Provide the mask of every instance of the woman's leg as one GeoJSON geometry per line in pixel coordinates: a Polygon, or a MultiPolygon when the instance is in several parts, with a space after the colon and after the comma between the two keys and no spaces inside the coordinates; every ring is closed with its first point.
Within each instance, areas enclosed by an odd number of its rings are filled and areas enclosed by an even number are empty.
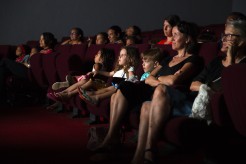
{"type": "Polygon", "coordinates": [[[97,91],[89,92],[91,94],[85,94],[90,100],[92,102],[96,104],[100,101],[104,99],[109,98],[116,92],[116,88],[112,86],[105,88],[97,91]]]}
{"type": "Polygon", "coordinates": [[[111,96],[110,111],[110,123],[109,130],[104,140],[100,146],[98,147],[103,147],[112,144],[118,144],[120,141],[120,131],[123,119],[124,119],[127,111],[128,105],[127,99],[124,97],[120,90],[117,90],[117,92],[111,96]]]}
{"type": "Polygon", "coordinates": [[[140,119],[139,130],[138,137],[138,141],[137,146],[133,159],[131,163],[137,164],[138,163],[143,163],[144,151],[145,151],[146,143],[148,132],[149,116],[150,106],[150,102],[144,102],[141,109],[140,119]]]}
{"type": "MultiPolygon", "coordinates": [[[[154,150],[157,148],[157,144],[159,137],[161,131],[163,127],[165,122],[169,116],[170,112],[170,100],[169,96],[167,92],[167,89],[165,85],[159,85],[155,90],[152,101],[150,105],[150,111],[149,126],[148,135],[146,143],[146,149],[154,150]]],[[[144,153],[145,157],[145,159],[153,160],[153,151],[148,151],[144,153]]]]}

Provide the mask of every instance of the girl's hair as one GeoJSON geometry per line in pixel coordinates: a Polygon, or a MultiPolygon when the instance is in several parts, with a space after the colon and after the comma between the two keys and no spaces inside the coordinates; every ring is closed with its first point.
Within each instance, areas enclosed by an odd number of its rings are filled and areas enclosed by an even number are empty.
{"type": "Polygon", "coordinates": [[[121,48],[121,50],[124,49],[126,50],[127,56],[126,61],[127,59],[126,64],[125,66],[122,66],[118,64],[118,59],[114,70],[115,72],[121,69],[124,69],[124,71],[126,74],[128,78],[128,70],[130,67],[134,67],[136,69],[139,63],[140,59],[140,55],[138,49],[134,47],[129,47],[131,46],[127,47],[125,46],[121,48]]]}
{"type": "Polygon", "coordinates": [[[101,57],[103,61],[103,62],[102,64],[106,71],[111,71],[112,69],[113,64],[115,60],[115,55],[114,50],[105,48],[101,48],[103,49],[100,49],[101,53],[101,57]]]}
{"type": "Polygon", "coordinates": [[[42,33],[42,34],[44,38],[45,46],[46,44],[49,48],[53,49],[56,44],[57,44],[57,40],[52,33],[48,32],[46,32],[42,33]]]}
{"type": "Polygon", "coordinates": [[[197,37],[199,33],[199,29],[197,25],[195,23],[185,22],[187,21],[182,21],[177,24],[177,27],[179,31],[180,32],[188,37],[190,37],[190,41],[187,45],[186,48],[186,52],[192,54],[197,54],[198,50],[197,37]]]}
{"type": "Polygon", "coordinates": [[[149,49],[145,51],[141,54],[142,59],[146,60],[150,59],[149,60],[156,62],[155,61],[159,62],[159,63],[163,60],[164,56],[161,51],[160,48],[153,48],[149,49]]]}

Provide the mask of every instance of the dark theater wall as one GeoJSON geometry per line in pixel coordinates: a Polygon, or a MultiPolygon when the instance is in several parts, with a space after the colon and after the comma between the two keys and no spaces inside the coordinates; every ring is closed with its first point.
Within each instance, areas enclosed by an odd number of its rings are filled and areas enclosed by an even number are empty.
{"type": "Polygon", "coordinates": [[[9,0],[0,2],[0,18],[1,22],[0,33],[0,44],[9,44],[16,45],[31,40],[38,40],[41,33],[47,31],[54,33],[58,40],[65,36],[69,35],[70,29],[75,26],[82,28],[84,30],[85,36],[91,36],[101,31],[106,31],[109,26],[117,24],[124,29],[128,26],[133,25],[138,25],[144,31],[157,29],[161,29],[163,18],[170,14],[178,14],[182,19],[195,22],[199,25],[205,25],[210,24],[223,23],[227,14],[231,12],[234,1],[232,0],[208,0],[204,1],[190,0],[183,1],[179,0],[174,0],[170,1],[160,0],[145,1],[141,0],[126,0],[122,1],[114,0],[45,0],[40,1],[28,0],[9,0]]]}

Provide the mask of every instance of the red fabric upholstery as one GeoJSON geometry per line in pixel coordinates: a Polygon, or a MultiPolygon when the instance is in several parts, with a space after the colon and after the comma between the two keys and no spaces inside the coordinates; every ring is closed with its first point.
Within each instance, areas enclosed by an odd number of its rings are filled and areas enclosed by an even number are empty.
{"type": "Polygon", "coordinates": [[[49,86],[50,88],[52,84],[58,81],[60,81],[60,80],[57,73],[56,66],[56,59],[57,55],[59,55],[58,53],[54,52],[48,55],[43,55],[42,59],[43,69],[46,77],[48,81],[49,86]]]}
{"type": "Polygon", "coordinates": [[[211,61],[217,56],[219,50],[218,49],[218,43],[216,42],[209,42],[205,43],[202,43],[200,44],[199,55],[200,56],[202,57],[205,65],[206,65],[211,61]]]}
{"type": "Polygon", "coordinates": [[[26,42],[26,46],[27,44],[30,48],[34,48],[39,47],[39,41],[34,40],[30,40],[26,42]]]}
{"type": "Polygon", "coordinates": [[[132,45],[130,46],[134,47],[138,49],[140,54],[149,49],[150,49],[150,45],[147,43],[143,43],[145,44],[138,44],[132,45]]]}
{"type": "Polygon", "coordinates": [[[157,47],[161,49],[162,50],[164,54],[168,55],[173,56],[177,55],[177,52],[172,49],[172,45],[165,45],[155,44],[157,45],[153,45],[153,47],[157,47]]]}
{"type": "Polygon", "coordinates": [[[30,76],[32,81],[36,82],[41,88],[47,88],[48,86],[48,82],[45,76],[42,63],[42,58],[43,54],[39,53],[37,53],[33,55],[30,59],[30,64],[31,66],[29,70],[30,76]]]}
{"type": "Polygon", "coordinates": [[[245,137],[246,137],[246,95],[245,97],[246,89],[246,78],[245,74],[246,70],[246,64],[238,64],[227,67],[223,72],[222,75],[222,86],[224,91],[224,95],[229,114],[231,118],[233,124],[235,128],[239,133],[245,137]]]}
{"type": "Polygon", "coordinates": [[[89,72],[92,71],[92,67],[94,63],[94,58],[95,56],[101,48],[102,48],[106,45],[98,45],[92,44],[92,46],[91,44],[89,48],[88,46],[85,56],[84,63],[83,67],[85,71],[85,72],[89,72]]]}
{"type": "Polygon", "coordinates": [[[220,127],[227,127],[231,126],[231,120],[228,113],[226,104],[225,103],[224,96],[222,92],[219,92],[214,94],[211,99],[211,112],[213,123],[220,127]]]}
{"type": "MultiPolygon", "coordinates": [[[[118,57],[121,49],[123,45],[121,44],[108,44],[104,46],[106,47],[105,48],[113,49],[115,53],[116,57],[117,57],[118,57]]],[[[117,59],[118,58],[116,58],[116,59],[117,59]]]]}
{"type": "Polygon", "coordinates": [[[8,45],[0,45],[0,59],[7,57],[6,58],[10,55],[10,48],[12,48],[8,45]]]}
{"type": "Polygon", "coordinates": [[[165,141],[167,141],[176,145],[176,146],[187,147],[196,147],[196,146],[200,147],[202,143],[204,143],[205,137],[206,139],[207,127],[206,121],[202,120],[194,119],[187,117],[177,117],[169,120],[164,128],[163,133],[163,134],[165,141]]]}

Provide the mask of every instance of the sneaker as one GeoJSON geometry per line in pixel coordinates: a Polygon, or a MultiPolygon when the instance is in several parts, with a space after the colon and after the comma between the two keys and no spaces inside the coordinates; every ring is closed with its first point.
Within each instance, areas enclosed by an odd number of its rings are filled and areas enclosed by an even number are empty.
{"type": "Polygon", "coordinates": [[[76,81],[74,77],[70,75],[68,75],[65,77],[66,81],[67,83],[68,81],[69,86],[70,86],[76,83],[76,81]]]}

